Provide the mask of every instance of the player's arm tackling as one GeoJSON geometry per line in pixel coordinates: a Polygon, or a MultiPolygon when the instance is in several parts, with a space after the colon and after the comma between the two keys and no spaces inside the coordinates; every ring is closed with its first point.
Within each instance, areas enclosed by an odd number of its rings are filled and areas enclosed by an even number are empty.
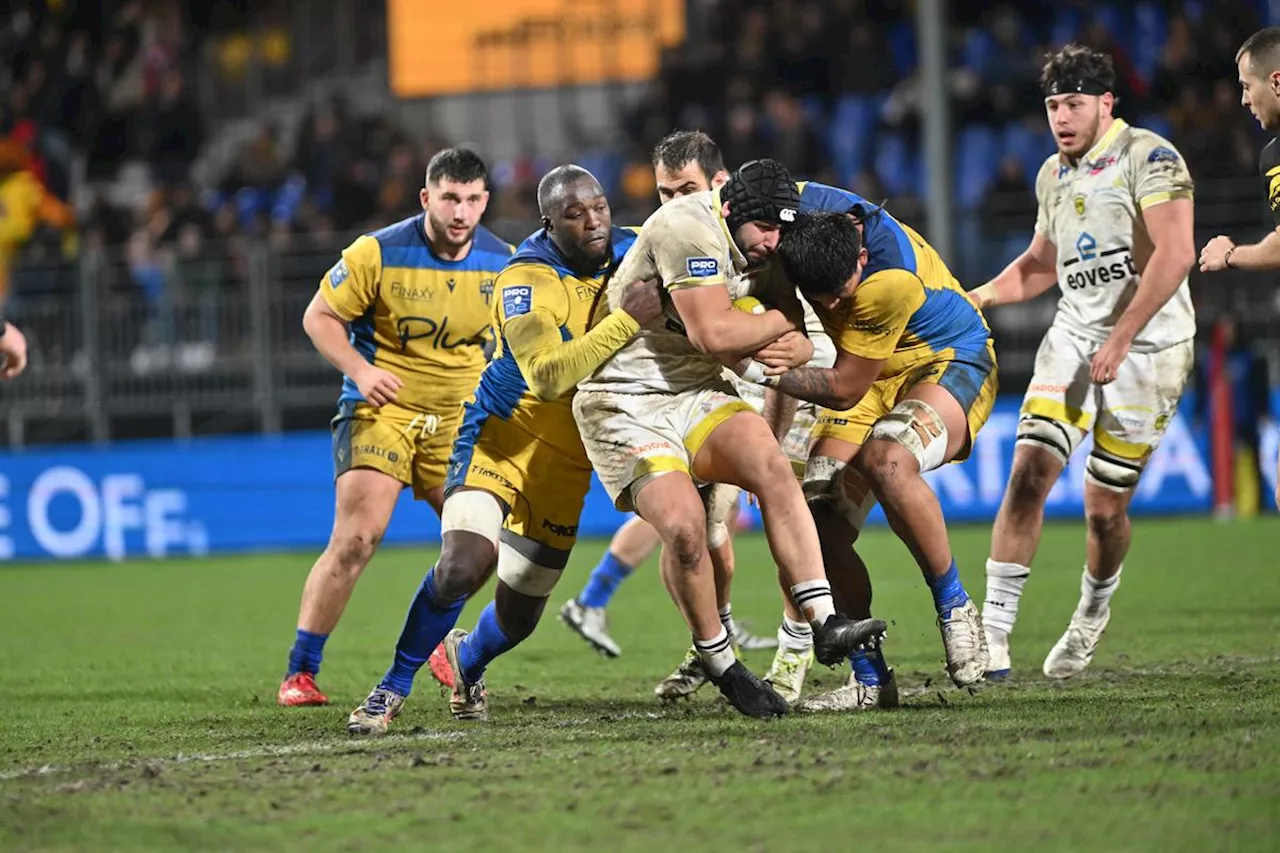
{"type": "Polygon", "coordinates": [[[630,284],[624,291],[620,305],[581,337],[565,341],[560,332],[561,322],[552,311],[536,305],[530,312],[507,319],[503,328],[512,353],[531,392],[541,400],[554,400],[573,389],[627,343],[641,328],[662,314],[656,281],[641,281],[630,284]]]}

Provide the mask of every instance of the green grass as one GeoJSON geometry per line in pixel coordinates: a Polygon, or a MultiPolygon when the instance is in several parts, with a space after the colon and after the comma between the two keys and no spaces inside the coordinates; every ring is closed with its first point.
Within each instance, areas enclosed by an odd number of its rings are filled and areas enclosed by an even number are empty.
{"type": "MultiPolygon", "coordinates": [[[[928,593],[903,548],[882,528],[867,535],[863,548],[877,584],[876,612],[893,622],[886,651],[907,694],[901,711],[752,722],[734,714],[707,690],[691,702],[662,708],[650,689],[681,657],[688,637],[650,565],[615,598],[611,619],[625,656],[613,662],[597,657],[549,615],[537,635],[490,669],[491,723],[454,724],[434,683],[426,676],[387,740],[353,740],[344,733],[345,716],[386,668],[409,597],[433,555],[423,551],[385,551],[372,564],[329,647],[321,681],[336,703],[327,709],[281,710],[272,703],[292,635],[298,595],[313,554],[148,563],[11,566],[0,569],[0,850],[207,849],[369,850],[383,845],[486,850],[825,850],[1280,850],[1280,572],[1275,571],[1280,522],[1140,521],[1110,628],[1091,671],[1070,684],[1049,683],[1039,673],[1041,660],[1065,626],[1078,593],[1084,531],[1076,524],[1047,527],[1015,637],[1015,682],[960,692],[946,682],[928,593]]],[[[773,629],[779,607],[762,539],[741,539],[734,612],[761,632],[773,629]]],[[[988,528],[953,531],[964,580],[980,598],[988,528]]],[[[604,543],[584,542],[551,606],[577,591],[604,543]]],[[[833,687],[843,673],[821,669],[815,681],[833,687]]],[[[770,653],[756,652],[747,662],[763,672],[770,653]]],[[[462,618],[469,628],[488,592],[462,618]]]]}

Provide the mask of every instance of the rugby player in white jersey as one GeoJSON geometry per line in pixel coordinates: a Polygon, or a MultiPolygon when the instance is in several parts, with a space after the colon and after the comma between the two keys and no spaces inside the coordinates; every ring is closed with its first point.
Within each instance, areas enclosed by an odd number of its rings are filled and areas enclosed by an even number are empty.
{"type": "MultiPolygon", "coordinates": [[[[746,489],[759,497],[767,538],[793,601],[813,629],[816,659],[833,665],[860,646],[876,642],[885,629],[882,620],[851,620],[835,613],[815,527],[790,464],[764,420],[721,374],[726,364],[736,364],[795,329],[801,311],[793,288],[775,287],[776,293],[748,294],[747,266],[763,264],[776,250],[782,227],[795,220],[800,196],[787,170],[773,160],[744,163],[721,188],[672,201],[650,217],[616,274],[622,276],[645,270],[662,281],[670,302],[666,327],[644,331],[581,384],[573,409],[594,469],[619,508],[632,509],[657,529],[663,541],[662,570],[664,581],[686,620],[706,674],[736,709],[750,716],[779,716],[789,709],[784,699],[737,661],[718,613],[707,545],[707,515],[696,484],[725,483],[746,489]],[[746,295],[762,296],[763,303],[791,307],[790,315],[774,308],[757,314],[735,309],[733,300],[746,295]]],[[[610,302],[619,294],[611,285],[610,302]]]]}
{"type": "Polygon", "coordinates": [[[1195,319],[1186,276],[1195,258],[1193,238],[1193,183],[1184,159],[1172,144],[1151,131],[1131,126],[1113,115],[1115,74],[1110,56],[1073,43],[1049,57],[1041,76],[1047,115],[1059,149],[1042,165],[1036,181],[1038,215],[1030,246],[995,278],[970,293],[982,309],[1028,300],[1059,284],[1061,291],[1057,313],[1040,346],[1023,404],[1010,480],[994,526],[983,615],[990,655],[987,677],[998,679],[1010,673],[1009,637],[1040,536],[1046,497],[1086,434],[1093,437],[1085,481],[1086,555],[1080,598],[1067,630],[1043,661],[1046,676],[1061,679],[1086,669],[1111,616],[1109,607],[1130,543],[1129,503],[1147,461],[1160,442],[1192,369],[1195,319]]]}

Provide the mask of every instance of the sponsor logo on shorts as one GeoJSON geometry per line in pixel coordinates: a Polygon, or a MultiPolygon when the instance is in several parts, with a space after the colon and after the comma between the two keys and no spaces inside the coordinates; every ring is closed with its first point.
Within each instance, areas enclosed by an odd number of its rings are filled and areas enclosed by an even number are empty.
{"type": "Polygon", "coordinates": [[[675,450],[674,445],[666,441],[656,441],[631,448],[627,451],[632,455],[641,456],[656,450],[675,450]]]}
{"type": "Polygon", "coordinates": [[[576,537],[578,530],[578,525],[563,525],[554,523],[549,520],[544,518],[542,522],[542,528],[547,530],[556,535],[563,537],[576,537]]]}
{"type": "Polygon", "coordinates": [[[719,264],[716,259],[709,257],[692,257],[686,259],[686,267],[688,276],[692,278],[704,278],[713,277],[717,275],[719,271],[719,264]]]}
{"type": "Polygon", "coordinates": [[[349,275],[349,269],[346,263],[345,258],[333,266],[329,272],[328,276],[331,288],[335,289],[345,282],[349,275]]]}
{"type": "Polygon", "coordinates": [[[508,318],[528,313],[531,309],[532,297],[532,286],[528,285],[505,286],[502,292],[502,307],[504,315],[508,318]]]}
{"type": "Polygon", "coordinates": [[[352,448],[352,456],[374,456],[386,459],[393,464],[399,462],[399,454],[394,451],[375,445],[369,444],[359,445],[352,448]]]}
{"type": "Polygon", "coordinates": [[[470,473],[483,477],[497,481],[509,489],[515,489],[514,484],[510,482],[507,478],[496,472],[472,463],[470,467],[470,473]]]}
{"type": "Polygon", "coordinates": [[[1044,383],[1031,383],[1027,389],[1029,393],[1039,393],[1055,395],[1064,394],[1068,390],[1068,385],[1059,385],[1044,383]]]}
{"type": "Polygon", "coordinates": [[[827,415],[823,415],[818,418],[818,423],[839,426],[846,426],[851,422],[846,418],[829,416],[827,415]]]}

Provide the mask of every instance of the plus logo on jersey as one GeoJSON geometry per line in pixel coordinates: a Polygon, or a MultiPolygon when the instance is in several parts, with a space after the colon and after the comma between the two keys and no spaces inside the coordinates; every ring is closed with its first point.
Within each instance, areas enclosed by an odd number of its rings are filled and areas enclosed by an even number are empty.
{"type": "Polygon", "coordinates": [[[1082,232],[1078,238],[1075,245],[1078,257],[1082,260],[1094,260],[1097,256],[1097,244],[1095,238],[1087,232],[1082,232]]]}

